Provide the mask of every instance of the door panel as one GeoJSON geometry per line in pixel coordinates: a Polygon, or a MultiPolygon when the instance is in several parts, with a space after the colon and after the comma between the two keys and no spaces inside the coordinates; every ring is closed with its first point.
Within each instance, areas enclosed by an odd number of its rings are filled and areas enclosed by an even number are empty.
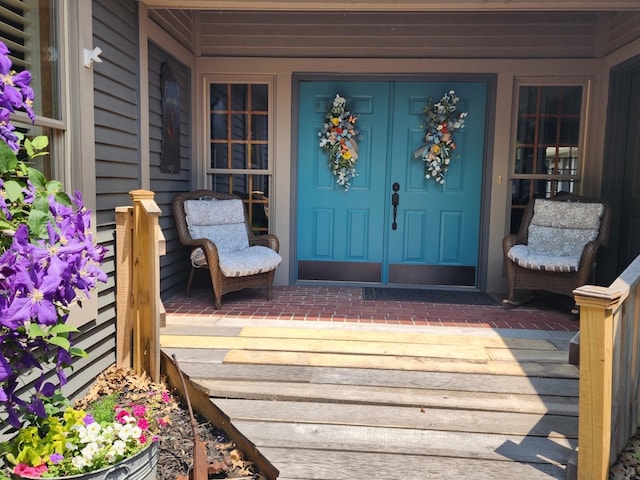
{"type": "Polygon", "coordinates": [[[385,82],[348,83],[344,82],[303,82],[300,86],[300,115],[298,173],[298,277],[302,279],[380,282],[380,274],[383,257],[383,240],[381,235],[384,217],[383,210],[384,200],[380,194],[384,188],[385,154],[387,147],[388,107],[389,84],[385,82]],[[326,108],[333,100],[337,92],[350,100],[351,111],[358,114],[357,126],[360,136],[358,143],[360,160],[356,165],[358,176],[353,179],[351,188],[347,193],[337,184],[329,169],[327,156],[318,145],[326,108]],[[317,262],[333,262],[333,265],[317,262]]]}
{"type": "Polygon", "coordinates": [[[486,83],[400,82],[395,85],[392,117],[393,133],[392,151],[393,155],[390,172],[390,181],[400,183],[400,210],[403,220],[396,229],[388,232],[388,263],[390,268],[389,283],[401,283],[475,285],[479,249],[481,181],[484,155],[486,83]],[[424,108],[430,100],[437,101],[452,88],[460,98],[457,112],[468,112],[465,128],[455,133],[454,140],[457,146],[444,185],[436,184],[433,180],[424,178],[424,162],[413,158],[413,151],[424,142],[424,131],[420,126],[424,120],[424,108]],[[403,269],[412,270],[411,279],[402,273],[403,269]]]}
{"type": "Polygon", "coordinates": [[[404,284],[475,285],[478,257],[482,168],[484,159],[485,116],[487,87],[485,83],[416,82],[301,82],[300,87],[300,114],[298,174],[298,279],[337,280],[404,284]],[[465,129],[455,134],[456,149],[444,186],[424,178],[424,162],[413,158],[413,151],[424,142],[424,108],[432,98],[436,101],[451,88],[460,96],[459,111],[468,111],[465,129]],[[337,92],[351,101],[351,111],[358,115],[359,145],[358,175],[347,193],[337,186],[328,168],[326,156],[318,146],[318,134],[322,126],[325,109],[337,92]],[[399,183],[399,203],[396,216],[397,229],[393,230],[392,185],[399,183]]]}

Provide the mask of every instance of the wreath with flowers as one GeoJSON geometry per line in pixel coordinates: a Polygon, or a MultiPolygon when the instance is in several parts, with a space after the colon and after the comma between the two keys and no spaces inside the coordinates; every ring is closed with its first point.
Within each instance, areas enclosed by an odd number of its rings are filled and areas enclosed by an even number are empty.
{"type": "Polygon", "coordinates": [[[456,113],[458,103],[460,99],[453,90],[449,90],[437,103],[430,102],[425,108],[426,119],[425,132],[425,139],[426,143],[414,151],[414,158],[421,158],[425,163],[425,178],[432,179],[439,184],[444,184],[446,174],[450,165],[452,152],[457,148],[452,135],[464,127],[467,112],[456,113]]]}
{"type": "Polygon", "coordinates": [[[357,117],[350,112],[349,101],[337,93],[335,97],[325,114],[325,122],[322,129],[318,134],[320,138],[319,146],[328,155],[329,167],[337,182],[347,192],[351,186],[351,180],[358,175],[355,167],[358,159],[358,147],[357,142],[358,132],[355,126],[357,117]]]}

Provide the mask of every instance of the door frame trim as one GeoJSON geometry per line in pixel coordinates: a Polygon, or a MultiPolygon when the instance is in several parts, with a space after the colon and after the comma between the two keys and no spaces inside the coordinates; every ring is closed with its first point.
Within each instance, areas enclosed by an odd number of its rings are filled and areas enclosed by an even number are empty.
{"type": "MultiPolygon", "coordinates": [[[[372,74],[345,74],[347,75],[308,72],[300,73],[293,72],[291,79],[291,110],[292,126],[291,130],[290,201],[290,239],[289,285],[314,283],[309,280],[299,280],[297,273],[297,255],[298,177],[299,129],[300,125],[299,102],[300,83],[307,81],[373,82],[398,81],[439,82],[447,81],[456,82],[485,82],[487,86],[487,94],[485,114],[485,132],[482,173],[482,180],[479,245],[476,290],[485,291],[487,282],[489,229],[491,192],[493,187],[492,175],[493,169],[492,159],[495,117],[497,74],[461,74],[457,73],[380,75],[372,74]]],[[[335,282],[336,285],[345,285],[341,282],[335,282]]],[[[322,281],[324,285],[332,282],[322,281]]]]}

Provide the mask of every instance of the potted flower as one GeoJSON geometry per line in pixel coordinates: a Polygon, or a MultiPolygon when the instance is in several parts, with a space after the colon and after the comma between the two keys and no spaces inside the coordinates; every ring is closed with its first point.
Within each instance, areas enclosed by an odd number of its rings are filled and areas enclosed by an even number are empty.
{"type": "Polygon", "coordinates": [[[0,473],[0,478],[45,477],[80,475],[116,464],[125,458],[135,457],[151,443],[157,422],[152,420],[148,402],[123,404],[114,396],[111,406],[98,405],[89,409],[71,407],[60,389],[67,381],[64,369],[71,366],[72,357],[87,355],[73,345],[73,335],[77,330],[66,323],[73,305],[78,304],[101,282],[105,282],[107,277],[101,266],[106,250],[96,242],[90,229],[90,211],[85,208],[79,191],[71,195],[65,193],[60,182],[48,179],[28,163],[48,146],[47,138],[24,139],[10,122],[10,114],[17,110],[24,110],[33,123],[35,119],[32,107],[34,93],[30,86],[31,76],[28,71],[17,73],[13,70],[7,46],[0,41],[0,341],[2,345],[0,356],[0,427],[12,439],[0,445],[0,452],[8,469],[0,473]],[[33,390],[25,393],[21,390],[28,384],[34,384],[33,390]]]}
{"type": "Polygon", "coordinates": [[[73,407],[68,406],[41,419],[34,419],[27,425],[23,426],[12,440],[3,444],[3,452],[8,463],[12,464],[11,479],[52,478],[77,479],[134,478],[151,480],[156,478],[158,430],[169,422],[169,410],[177,406],[162,384],[153,384],[147,376],[113,366],[100,375],[87,395],[73,407]]]}

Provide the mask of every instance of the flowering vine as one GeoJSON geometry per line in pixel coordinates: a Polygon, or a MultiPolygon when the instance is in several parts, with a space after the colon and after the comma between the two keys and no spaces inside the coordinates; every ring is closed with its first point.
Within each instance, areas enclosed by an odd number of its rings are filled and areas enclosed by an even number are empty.
{"type": "Polygon", "coordinates": [[[425,144],[414,151],[414,157],[422,159],[425,163],[425,178],[432,179],[439,184],[444,184],[446,175],[451,161],[452,151],[456,149],[456,145],[453,139],[453,134],[464,127],[467,112],[455,113],[459,99],[454,90],[450,90],[436,103],[430,102],[425,109],[426,118],[425,133],[425,144]]]}
{"type": "MultiPolygon", "coordinates": [[[[63,191],[60,182],[46,179],[43,174],[17,158],[22,137],[10,122],[10,114],[17,109],[25,110],[33,122],[33,91],[30,86],[31,76],[28,72],[15,73],[12,69],[6,45],[0,42],[0,342],[0,403],[6,411],[8,423],[18,429],[24,420],[23,414],[46,418],[45,400],[58,394],[59,387],[66,383],[65,367],[70,366],[73,355],[83,355],[82,350],[73,347],[72,334],[76,329],[66,324],[71,306],[85,296],[101,281],[108,279],[100,267],[106,251],[95,242],[90,229],[91,212],[85,208],[79,191],[70,196],[63,191]],[[18,396],[17,391],[24,386],[26,376],[38,370],[40,374],[27,396],[18,396]],[[56,370],[58,385],[45,381],[45,374],[50,366],[56,370]]],[[[28,158],[44,154],[40,150],[49,144],[45,136],[22,142],[28,158]]]]}
{"type": "Polygon", "coordinates": [[[322,150],[328,154],[329,160],[329,167],[337,182],[346,192],[351,186],[351,181],[357,174],[355,166],[358,159],[358,146],[356,141],[358,134],[355,125],[358,118],[350,112],[349,102],[337,93],[332,103],[326,110],[324,127],[319,133],[320,140],[319,145],[322,150]]]}

